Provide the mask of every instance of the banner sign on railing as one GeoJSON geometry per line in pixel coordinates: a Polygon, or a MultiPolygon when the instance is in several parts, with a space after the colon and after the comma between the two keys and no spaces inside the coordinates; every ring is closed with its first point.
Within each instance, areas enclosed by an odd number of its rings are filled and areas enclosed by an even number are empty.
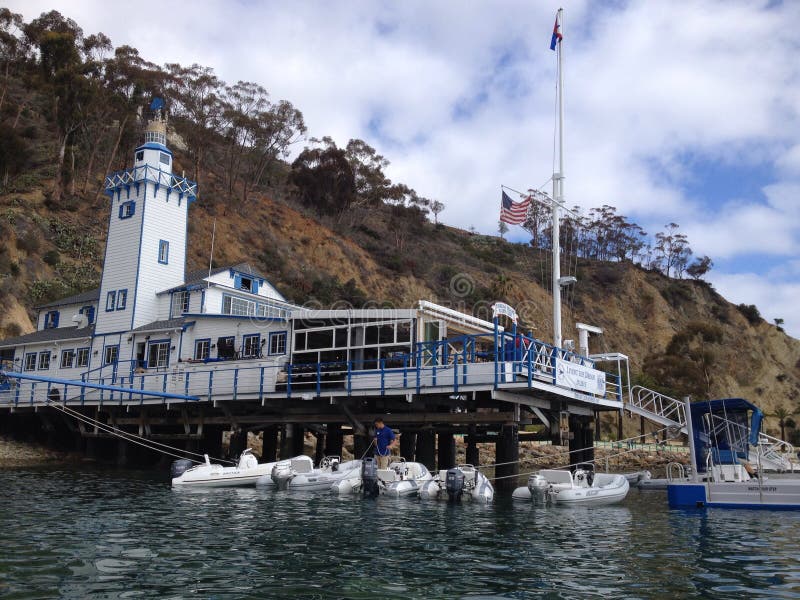
{"type": "Polygon", "coordinates": [[[518,319],[517,314],[514,308],[507,304],[502,302],[498,302],[492,305],[493,318],[502,315],[508,316],[516,325],[518,319]]]}
{"type": "Polygon", "coordinates": [[[558,358],[556,358],[556,374],[555,381],[556,385],[584,392],[601,396],[605,396],[606,392],[606,373],[592,368],[558,358]]]}

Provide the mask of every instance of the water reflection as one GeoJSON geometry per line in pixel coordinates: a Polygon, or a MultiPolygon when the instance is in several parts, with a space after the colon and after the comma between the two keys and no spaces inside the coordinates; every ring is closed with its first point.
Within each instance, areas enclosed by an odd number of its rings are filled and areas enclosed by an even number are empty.
{"type": "Polygon", "coordinates": [[[494,506],[385,498],[374,500],[255,489],[172,490],[159,475],[115,471],[9,470],[0,474],[4,497],[0,509],[0,596],[131,597],[247,597],[360,598],[389,597],[527,598],[542,595],[555,598],[596,597],[800,597],[800,554],[795,541],[800,533],[800,514],[753,511],[669,511],[664,492],[632,492],[624,505],[592,508],[541,508],[500,498],[494,506]]]}

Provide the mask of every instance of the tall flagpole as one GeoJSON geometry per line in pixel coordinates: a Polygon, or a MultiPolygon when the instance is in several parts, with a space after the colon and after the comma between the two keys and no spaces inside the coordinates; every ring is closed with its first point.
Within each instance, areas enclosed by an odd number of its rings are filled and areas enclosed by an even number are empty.
{"type": "MultiPolygon", "coordinates": [[[[552,235],[553,263],[553,281],[552,285],[553,303],[553,324],[554,328],[553,343],[555,347],[560,348],[562,344],[561,315],[560,235],[559,210],[563,203],[564,197],[563,117],[564,115],[563,96],[562,53],[562,44],[560,38],[557,44],[557,67],[558,81],[557,86],[558,108],[558,145],[559,151],[558,170],[553,175],[552,235]]],[[[563,9],[558,9],[557,19],[563,39],[563,9]]]]}

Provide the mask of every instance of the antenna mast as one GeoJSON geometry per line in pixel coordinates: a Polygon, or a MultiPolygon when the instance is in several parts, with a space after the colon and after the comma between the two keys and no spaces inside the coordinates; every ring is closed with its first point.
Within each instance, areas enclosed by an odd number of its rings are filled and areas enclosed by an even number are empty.
{"type": "MultiPolygon", "coordinates": [[[[562,52],[561,36],[556,45],[557,57],[557,68],[558,130],[558,169],[553,175],[552,231],[553,266],[552,270],[553,278],[552,286],[553,302],[553,343],[555,347],[560,348],[562,344],[561,315],[561,285],[560,262],[560,231],[559,210],[564,201],[564,161],[563,118],[564,114],[563,97],[562,52]]],[[[563,9],[559,9],[557,15],[557,27],[561,27],[561,33],[563,37],[563,9]]]]}

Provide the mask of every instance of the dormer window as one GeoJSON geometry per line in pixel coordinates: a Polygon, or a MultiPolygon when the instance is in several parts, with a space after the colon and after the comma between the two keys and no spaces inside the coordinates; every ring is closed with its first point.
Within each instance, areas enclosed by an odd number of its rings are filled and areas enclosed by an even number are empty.
{"type": "Polygon", "coordinates": [[[139,151],[137,152],[136,153],[135,160],[138,162],[140,162],[144,160],[144,151],[139,151]]]}
{"type": "Polygon", "coordinates": [[[59,311],[51,311],[46,313],[44,321],[44,329],[57,328],[59,321],[59,311]]]}
{"type": "Polygon", "coordinates": [[[252,290],[252,286],[253,282],[252,278],[242,277],[240,281],[240,289],[247,292],[251,292],[252,290]]]}

